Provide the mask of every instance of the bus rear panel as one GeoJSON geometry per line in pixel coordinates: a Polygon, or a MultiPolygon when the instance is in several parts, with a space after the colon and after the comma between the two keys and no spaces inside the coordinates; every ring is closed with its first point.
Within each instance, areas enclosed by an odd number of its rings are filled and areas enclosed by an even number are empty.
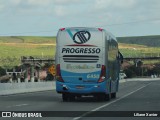
{"type": "MultiPolygon", "coordinates": [[[[108,67],[108,52],[106,52],[110,49],[106,46],[109,44],[106,40],[106,34],[105,30],[101,29],[93,28],[64,28],[60,29],[57,35],[56,48],[56,90],[57,92],[62,94],[62,97],[64,101],[72,98],[72,99],[76,97],[76,96],[87,95],[94,95],[94,96],[103,94],[103,96],[108,95],[110,95],[111,91],[111,84],[109,72],[108,67]]],[[[114,93],[116,92],[115,90],[114,93]]]]}

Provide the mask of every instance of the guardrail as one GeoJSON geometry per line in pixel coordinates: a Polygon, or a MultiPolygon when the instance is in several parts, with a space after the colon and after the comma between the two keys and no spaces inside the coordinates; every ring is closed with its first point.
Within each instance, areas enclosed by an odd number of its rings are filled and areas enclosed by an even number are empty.
{"type": "MultiPolygon", "coordinates": [[[[26,83],[28,82],[18,83],[0,83],[0,95],[7,95],[14,94],[23,93],[36,92],[40,91],[55,90],[56,86],[55,85],[55,81],[51,81],[47,82],[32,82],[26,83]]],[[[160,78],[132,78],[128,79],[124,79],[120,80],[120,83],[132,81],[149,81],[160,80],[160,78]]]]}
{"type": "Polygon", "coordinates": [[[0,95],[7,95],[21,93],[36,92],[40,91],[53,90],[55,89],[55,82],[53,81],[51,82],[33,82],[25,83],[27,82],[21,83],[0,83],[0,95]]]}

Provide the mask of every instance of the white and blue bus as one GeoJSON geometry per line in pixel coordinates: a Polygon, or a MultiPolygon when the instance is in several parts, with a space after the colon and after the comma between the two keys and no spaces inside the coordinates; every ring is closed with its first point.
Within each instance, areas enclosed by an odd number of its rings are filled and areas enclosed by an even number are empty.
{"type": "Polygon", "coordinates": [[[70,101],[83,96],[88,95],[93,95],[96,99],[101,100],[109,100],[116,97],[116,93],[118,90],[119,82],[119,78],[120,64],[119,59],[121,55],[118,49],[118,44],[116,38],[112,34],[101,28],[72,27],[70,28],[64,28],[60,29],[57,35],[56,44],[56,58],[55,56],[56,64],[56,91],[62,94],[63,101],[70,101]]]}

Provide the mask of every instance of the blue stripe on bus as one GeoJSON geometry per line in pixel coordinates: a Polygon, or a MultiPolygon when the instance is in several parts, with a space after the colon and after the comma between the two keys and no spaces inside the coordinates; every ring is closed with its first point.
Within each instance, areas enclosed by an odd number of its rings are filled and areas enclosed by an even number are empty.
{"type": "MultiPolygon", "coordinates": [[[[70,30],[68,29],[66,30],[69,35],[71,38],[72,39],[73,39],[73,35],[74,36],[70,30]]],[[[80,30],[77,29],[74,31],[78,32],[80,30]]]]}
{"type": "Polygon", "coordinates": [[[66,30],[71,38],[72,39],[73,39],[73,35],[71,31],[68,29],[66,30]]]}
{"type": "Polygon", "coordinates": [[[99,75],[100,78],[100,73],[101,73],[101,70],[98,71],[95,71],[95,72],[88,72],[88,73],[75,73],[75,72],[69,72],[69,71],[61,70],[61,75],[62,75],[62,77],[64,77],[66,79],[70,80],[72,78],[73,80],[74,78],[76,79],[80,77],[82,77],[82,78],[87,80],[87,79],[91,79],[91,80],[98,80],[99,78],[87,78],[87,76],[88,74],[96,74],[96,75],[99,75]],[[78,76],[78,77],[77,77],[78,76]],[[73,77],[73,78],[72,77],[73,77]]]}

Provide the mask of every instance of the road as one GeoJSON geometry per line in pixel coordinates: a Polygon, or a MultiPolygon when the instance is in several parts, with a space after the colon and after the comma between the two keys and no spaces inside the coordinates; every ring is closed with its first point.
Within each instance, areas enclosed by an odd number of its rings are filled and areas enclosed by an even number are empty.
{"type": "MultiPolygon", "coordinates": [[[[103,120],[106,120],[105,112],[107,114],[107,111],[108,111],[108,114],[110,111],[117,111],[120,112],[120,111],[155,111],[155,113],[157,113],[157,111],[160,111],[160,80],[157,80],[128,81],[120,83],[119,91],[117,95],[117,98],[109,101],[96,101],[92,97],[85,97],[73,102],[62,102],[61,95],[56,93],[56,91],[44,91],[44,92],[27,93],[27,94],[15,94],[16,95],[0,96],[0,111],[56,111],[55,113],[52,113],[52,116],[55,114],[55,118],[43,117],[42,118],[37,118],[37,120],[55,120],[59,119],[59,120],[97,120],[97,117],[94,116],[99,115],[99,120],[103,119],[103,120]],[[65,117],[69,115],[71,115],[71,117],[65,117]],[[63,111],[63,112],[59,112],[57,113],[57,111],[63,111]],[[105,117],[102,117],[104,115],[105,117]],[[87,116],[90,116],[90,117],[87,117],[87,116]]],[[[125,114],[128,114],[127,112],[122,113],[122,117],[106,117],[110,119],[118,120],[128,120],[128,117],[124,117],[125,114]]],[[[151,119],[151,117],[132,117],[132,119],[138,120],[137,119],[141,119],[141,120],[150,120],[151,119]]],[[[0,120],[17,120],[17,118],[0,118],[0,120]]],[[[155,120],[160,120],[160,118],[159,117],[153,117],[152,120],[155,119],[155,120]]],[[[23,120],[26,119],[26,120],[29,119],[29,118],[23,118],[23,120]]],[[[36,119],[36,118],[30,118],[30,119],[36,119]]],[[[120,114],[120,113],[115,113],[115,114],[120,114]]],[[[137,112],[135,112],[135,115],[137,112]]]]}

